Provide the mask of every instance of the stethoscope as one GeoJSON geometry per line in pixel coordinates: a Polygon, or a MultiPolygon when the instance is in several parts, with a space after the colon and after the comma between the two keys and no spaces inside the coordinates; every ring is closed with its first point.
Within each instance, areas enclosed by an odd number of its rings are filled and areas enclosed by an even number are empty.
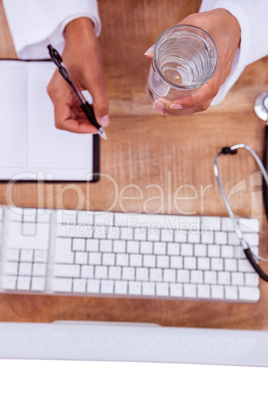
{"type": "MultiPolygon", "coordinates": [[[[261,119],[266,122],[264,140],[264,144],[263,163],[266,170],[267,172],[268,170],[268,153],[267,155],[268,149],[267,151],[268,143],[268,91],[260,93],[255,100],[254,106],[254,110],[257,116],[261,119]]],[[[263,179],[263,197],[264,205],[267,217],[268,217],[268,187],[263,179]]]]}
{"type": "Polygon", "coordinates": [[[266,281],[268,281],[268,275],[259,267],[258,260],[267,262],[268,260],[255,255],[252,251],[249,245],[245,239],[238,220],[235,216],[232,210],[223,188],[219,173],[218,164],[218,160],[221,155],[231,154],[233,155],[237,153],[238,149],[243,149],[248,151],[253,157],[257,163],[263,175],[263,193],[265,208],[268,217],[268,196],[267,191],[268,185],[267,162],[268,126],[268,92],[263,92],[256,98],[255,102],[254,109],[258,117],[267,122],[265,133],[264,162],[262,162],[254,150],[249,146],[245,144],[237,144],[230,147],[225,147],[216,155],[214,162],[214,171],[221,194],[229,215],[232,221],[234,229],[246,256],[248,260],[260,277],[266,281]]]}

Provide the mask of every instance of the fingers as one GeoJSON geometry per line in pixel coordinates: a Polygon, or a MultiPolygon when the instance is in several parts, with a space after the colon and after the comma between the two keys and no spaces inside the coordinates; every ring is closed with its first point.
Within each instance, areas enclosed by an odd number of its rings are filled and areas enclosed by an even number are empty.
{"type": "Polygon", "coordinates": [[[146,57],[151,58],[153,57],[154,45],[150,47],[144,54],[146,57]]]}
{"type": "Polygon", "coordinates": [[[58,129],[65,130],[73,132],[81,133],[96,133],[97,129],[89,122],[79,105],[79,103],[74,94],[73,91],[60,75],[56,70],[47,88],[48,95],[49,95],[54,105],[54,111],[55,125],[58,129]]]}
{"type": "Polygon", "coordinates": [[[221,84],[217,84],[217,78],[209,81],[201,88],[197,92],[192,95],[185,97],[179,98],[173,101],[163,98],[159,98],[154,102],[153,109],[160,112],[160,113],[172,115],[181,115],[200,112],[207,110],[214,97],[215,97],[221,84]]]}
{"type": "Polygon", "coordinates": [[[103,127],[107,127],[109,124],[109,102],[104,79],[104,75],[99,72],[101,70],[98,70],[95,72],[91,70],[91,72],[85,75],[85,85],[91,94],[93,99],[94,112],[97,120],[99,124],[103,127]]]}

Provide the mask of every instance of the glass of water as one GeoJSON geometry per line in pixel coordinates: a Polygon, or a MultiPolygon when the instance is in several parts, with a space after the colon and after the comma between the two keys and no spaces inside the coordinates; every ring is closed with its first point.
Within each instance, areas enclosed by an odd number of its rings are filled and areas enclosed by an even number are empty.
{"type": "Polygon", "coordinates": [[[147,95],[152,103],[159,98],[165,98],[171,100],[191,95],[206,83],[213,75],[216,70],[218,62],[218,52],[217,47],[213,39],[207,32],[200,28],[192,25],[181,24],[172,27],[163,32],[158,39],[154,47],[153,58],[147,82],[147,95]]]}

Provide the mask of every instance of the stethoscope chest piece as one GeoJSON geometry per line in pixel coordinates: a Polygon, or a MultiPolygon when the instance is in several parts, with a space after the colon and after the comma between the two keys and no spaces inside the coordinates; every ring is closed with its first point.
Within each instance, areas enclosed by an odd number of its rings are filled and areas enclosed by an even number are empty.
{"type": "Polygon", "coordinates": [[[268,91],[267,91],[259,94],[255,100],[254,105],[254,110],[257,116],[264,121],[266,121],[267,123],[268,117],[268,91]]]}

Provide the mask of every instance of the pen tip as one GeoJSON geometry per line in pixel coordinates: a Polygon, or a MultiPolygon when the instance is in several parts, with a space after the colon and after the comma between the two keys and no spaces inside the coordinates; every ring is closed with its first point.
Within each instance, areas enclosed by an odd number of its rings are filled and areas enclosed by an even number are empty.
{"type": "Polygon", "coordinates": [[[105,132],[102,127],[100,129],[99,127],[98,133],[100,136],[102,138],[106,140],[107,140],[107,137],[105,132]]]}

